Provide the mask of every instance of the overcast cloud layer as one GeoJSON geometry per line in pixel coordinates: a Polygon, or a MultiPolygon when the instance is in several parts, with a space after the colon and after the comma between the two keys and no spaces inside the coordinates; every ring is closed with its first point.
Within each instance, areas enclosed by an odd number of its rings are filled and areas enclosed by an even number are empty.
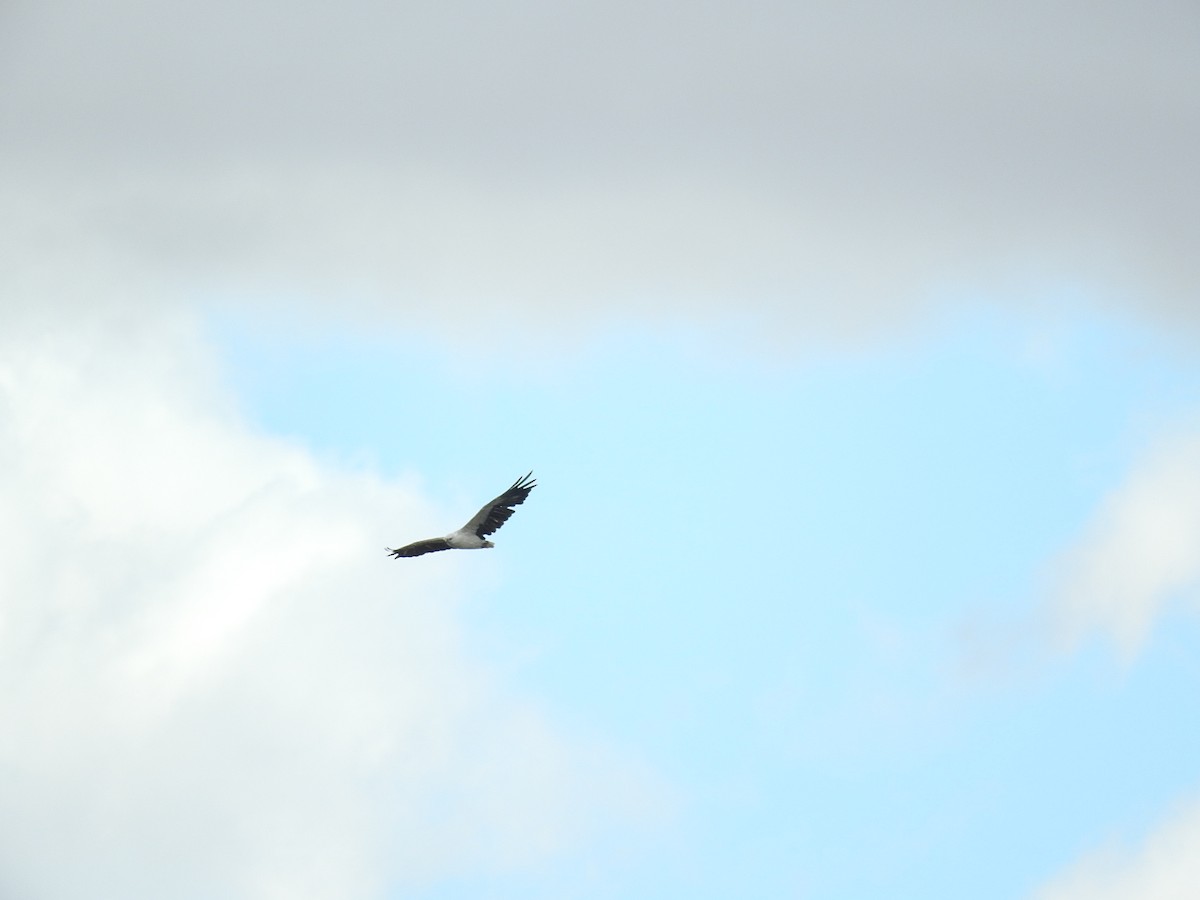
{"type": "Polygon", "coordinates": [[[1195,322],[1200,220],[1193,151],[1200,141],[1200,15],[1192,4],[901,3],[381,4],[125,3],[8,4],[0,17],[0,193],[7,211],[2,238],[20,264],[7,270],[4,294],[45,302],[64,293],[42,290],[48,278],[125,299],[175,294],[313,308],[394,322],[425,322],[456,328],[484,319],[576,326],[630,314],[717,321],[748,316],[785,335],[875,332],[910,318],[947,286],[1010,289],[1035,304],[1044,285],[1080,284],[1180,321],[1195,322]]]}
{"type": "Polygon", "coordinates": [[[169,316],[141,322],[95,319],[37,337],[37,323],[0,316],[0,533],[0,767],[5,787],[0,812],[0,895],[9,898],[119,897],[337,898],[366,897],[443,876],[524,866],[565,850],[595,826],[638,816],[641,779],[609,753],[563,734],[535,705],[515,695],[465,649],[455,613],[458,588],[447,567],[388,567],[382,548],[389,534],[422,533],[434,517],[411,488],[322,468],[302,451],[248,432],[223,401],[187,317],[169,316]]]}

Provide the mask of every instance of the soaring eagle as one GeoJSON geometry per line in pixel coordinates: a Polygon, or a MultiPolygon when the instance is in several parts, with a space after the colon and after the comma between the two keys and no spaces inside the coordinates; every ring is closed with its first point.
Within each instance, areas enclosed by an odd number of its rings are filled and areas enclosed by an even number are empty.
{"type": "Polygon", "coordinates": [[[397,549],[385,548],[394,558],[419,556],[428,553],[452,549],[471,549],[490,548],[495,545],[486,538],[501,527],[513,514],[515,506],[522,504],[536,484],[530,472],[493,500],[482,507],[468,523],[458,530],[444,537],[418,541],[397,549]]]}

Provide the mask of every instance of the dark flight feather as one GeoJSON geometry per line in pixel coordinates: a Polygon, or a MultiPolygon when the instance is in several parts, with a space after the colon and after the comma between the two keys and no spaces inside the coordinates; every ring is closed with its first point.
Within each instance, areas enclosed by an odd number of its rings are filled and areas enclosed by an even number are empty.
{"type": "Polygon", "coordinates": [[[495,532],[512,516],[515,506],[522,504],[536,485],[531,472],[519,479],[503,493],[487,504],[463,527],[463,531],[473,532],[481,538],[485,538],[495,532]]]}
{"type": "Polygon", "coordinates": [[[449,543],[443,538],[437,538],[418,541],[397,549],[385,548],[394,558],[419,556],[428,553],[451,549],[449,543]]]}

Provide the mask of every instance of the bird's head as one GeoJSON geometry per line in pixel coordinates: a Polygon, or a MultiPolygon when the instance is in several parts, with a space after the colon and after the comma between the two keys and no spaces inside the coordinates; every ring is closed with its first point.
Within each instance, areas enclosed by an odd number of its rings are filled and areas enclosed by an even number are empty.
{"type": "Polygon", "coordinates": [[[492,548],[495,546],[493,542],[486,540],[484,540],[482,547],[485,548],[492,548]]]}

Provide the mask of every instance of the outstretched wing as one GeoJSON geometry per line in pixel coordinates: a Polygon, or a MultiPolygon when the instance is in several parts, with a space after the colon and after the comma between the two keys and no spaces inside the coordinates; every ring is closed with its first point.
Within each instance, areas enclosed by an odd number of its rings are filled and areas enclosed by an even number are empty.
{"type": "Polygon", "coordinates": [[[485,538],[500,528],[513,515],[514,507],[523,503],[536,484],[531,472],[518,480],[502,494],[483,507],[461,530],[467,532],[472,532],[481,538],[485,538]]]}
{"type": "Polygon", "coordinates": [[[449,543],[443,538],[418,541],[397,549],[385,548],[394,558],[419,556],[428,553],[451,549],[449,543]]]}

